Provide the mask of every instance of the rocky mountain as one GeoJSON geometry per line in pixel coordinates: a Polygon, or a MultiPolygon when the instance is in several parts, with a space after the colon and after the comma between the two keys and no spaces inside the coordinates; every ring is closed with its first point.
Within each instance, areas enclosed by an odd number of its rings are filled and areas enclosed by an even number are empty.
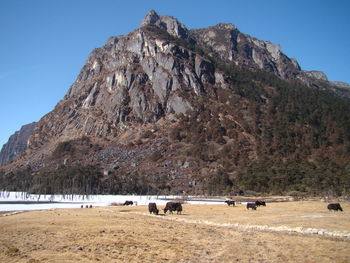
{"type": "Polygon", "coordinates": [[[0,166],[7,164],[13,161],[22,153],[27,149],[28,140],[30,135],[33,133],[36,123],[34,122],[29,124],[22,126],[20,130],[15,132],[9,139],[7,143],[2,147],[0,154],[0,166]]]}
{"type": "MultiPolygon", "coordinates": [[[[302,70],[295,59],[290,59],[281,51],[279,46],[266,41],[259,40],[242,33],[233,24],[222,24],[202,29],[188,29],[173,17],[160,15],[152,10],[146,15],[139,28],[126,35],[109,38],[104,46],[93,50],[69,91],[56,107],[39,121],[29,139],[28,150],[16,161],[3,169],[4,183],[1,187],[47,192],[72,190],[117,193],[214,193],[233,192],[239,189],[279,193],[289,190],[305,192],[328,191],[331,184],[320,187],[308,176],[332,168],[342,180],[347,176],[350,144],[348,88],[329,82],[323,73],[315,71],[308,72],[302,70]],[[284,178],[290,178],[290,184],[280,186],[284,178]],[[6,184],[7,176],[11,176],[13,182],[6,184]],[[26,184],[22,184],[21,177],[27,178],[26,184]],[[333,165],[324,167],[325,160],[333,165]],[[72,173],[79,177],[72,179],[72,173]]],[[[333,190],[340,194],[348,190],[334,186],[333,190]]]]}

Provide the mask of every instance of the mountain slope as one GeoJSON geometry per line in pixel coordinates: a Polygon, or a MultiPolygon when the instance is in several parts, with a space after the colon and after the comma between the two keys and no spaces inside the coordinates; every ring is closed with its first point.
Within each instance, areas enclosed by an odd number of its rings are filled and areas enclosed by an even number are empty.
{"type": "MultiPolygon", "coordinates": [[[[6,171],[2,187],[51,192],[73,191],[77,192],[148,193],[222,193],[242,189],[277,193],[289,191],[318,192],[332,191],[338,194],[345,194],[350,188],[345,183],[340,187],[339,182],[348,176],[350,129],[350,105],[346,98],[336,95],[334,86],[321,74],[303,72],[295,60],[289,58],[280,51],[279,47],[268,42],[255,39],[240,32],[232,24],[221,24],[205,29],[189,29],[172,17],[160,15],[151,10],[144,19],[139,28],[125,36],[111,37],[103,47],[94,50],[66,95],[53,110],[40,120],[30,138],[28,150],[14,163],[5,167],[6,171]],[[328,170],[330,166],[336,172],[338,181],[320,187],[306,176],[328,170]],[[270,176],[276,172],[290,179],[297,173],[297,178],[282,188],[283,183],[278,176],[270,176]],[[26,184],[19,183],[21,177],[27,178],[26,184]],[[304,161],[298,169],[294,167],[300,160],[304,161]],[[321,165],[326,162],[330,164],[325,167],[321,165]]],[[[328,174],[324,178],[331,181],[333,175],[328,174]]]]}
{"type": "Polygon", "coordinates": [[[27,146],[28,140],[30,136],[34,130],[36,124],[34,121],[33,123],[22,126],[20,130],[15,132],[9,139],[7,143],[2,147],[0,154],[0,166],[4,165],[13,161],[22,153],[27,149],[27,146]]]}

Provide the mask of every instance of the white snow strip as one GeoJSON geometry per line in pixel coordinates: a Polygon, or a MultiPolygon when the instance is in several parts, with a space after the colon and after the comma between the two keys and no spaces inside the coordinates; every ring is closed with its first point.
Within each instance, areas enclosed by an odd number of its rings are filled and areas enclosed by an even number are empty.
{"type": "MultiPolygon", "coordinates": [[[[155,202],[159,205],[164,205],[172,199],[182,199],[182,196],[146,195],[88,195],[66,194],[47,195],[29,194],[25,192],[14,192],[0,191],[0,211],[39,210],[43,210],[55,208],[80,208],[81,205],[91,204],[94,206],[107,206],[113,203],[123,203],[127,200],[131,200],[138,205],[147,205],[151,202],[155,202]]],[[[225,205],[224,201],[216,200],[199,200],[197,201],[186,201],[187,204],[220,204],[225,205]]]]}

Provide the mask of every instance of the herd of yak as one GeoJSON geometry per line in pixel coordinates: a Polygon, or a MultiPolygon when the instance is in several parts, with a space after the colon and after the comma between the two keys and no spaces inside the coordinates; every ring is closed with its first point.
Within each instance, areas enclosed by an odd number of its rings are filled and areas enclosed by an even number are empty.
{"type": "MultiPolygon", "coordinates": [[[[182,210],[182,204],[179,202],[167,202],[165,207],[163,210],[165,215],[168,211],[172,214],[176,210],[177,214],[181,214],[182,210]]],[[[249,209],[255,210],[260,206],[266,206],[266,202],[258,200],[259,201],[252,202],[248,202],[246,206],[246,207],[249,211],[249,209]]],[[[152,214],[158,215],[159,214],[159,210],[157,207],[156,203],[149,203],[148,206],[149,213],[152,214]]],[[[334,210],[335,211],[343,211],[343,210],[339,203],[330,203],[332,204],[328,204],[327,209],[330,211],[334,210]]],[[[237,201],[233,200],[225,200],[227,201],[223,201],[229,206],[235,206],[237,201]]],[[[133,201],[124,201],[126,202],[122,205],[133,205],[133,201]]]]}
{"type": "MultiPolygon", "coordinates": [[[[167,202],[165,207],[163,210],[165,215],[168,211],[172,214],[175,210],[177,213],[177,214],[181,214],[182,210],[182,204],[179,202],[167,202]]],[[[157,215],[159,214],[159,210],[157,207],[156,203],[149,203],[148,206],[149,211],[151,214],[153,213],[157,215]]],[[[132,201],[126,200],[123,205],[125,206],[134,205],[134,202],[132,201]]]]}

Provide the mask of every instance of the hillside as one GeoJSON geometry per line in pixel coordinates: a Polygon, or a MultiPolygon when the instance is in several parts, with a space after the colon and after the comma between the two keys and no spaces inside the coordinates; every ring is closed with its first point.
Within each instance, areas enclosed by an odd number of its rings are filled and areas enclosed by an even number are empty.
{"type": "Polygon", "coordinates": [[[103,47],[93,50],[67,94],[56,107],[39,121],[29,139],[28,148],[16,161],[3,167],[0,188],[35,192],[114,193],[173,193],[210,194],[259,192],[281,194],[286,193],[348,195],[350,188],[350,105],[347,87],[329,82],[323,73],[303,71],[295,60],[287,57],[278,46],[266,41],[258,40],[242,33],[233,24],[221,24],[203,29],[189,29],[172,17],[160,15],[151,10],[146,16],[138,29],[126,35],[109,38],[103,47]]]}
{"type": "Polygon", "coordinates": [[[16,132],[9,138],[8,142],[4,145],[3,146],[0,152],[0,166],[4,165],[13,161],[22,153],[27,149],[27,145],[29,137],[33,132],[36,124],[35,122],[25,125],[23,125],[20,130],[16,132]]]}

